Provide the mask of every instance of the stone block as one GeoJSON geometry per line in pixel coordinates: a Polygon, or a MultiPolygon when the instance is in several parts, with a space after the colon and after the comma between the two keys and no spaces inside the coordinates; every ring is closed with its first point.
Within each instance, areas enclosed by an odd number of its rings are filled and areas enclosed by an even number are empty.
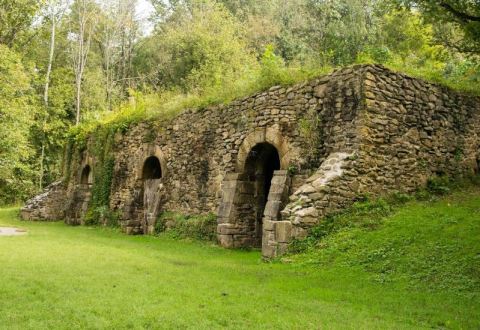
{"type": "Polygon", "coordinates": [[[275,226],[276,221],[269,220],[265,220],[264,218],[263,223],[263,230],[266,231],[273,231],[275,226]]]}
{"type": "Polygon", "coordinates": [[[306,217],[318,217],[319,214],[318,213],[317,209],[314,207],[307,207],[309,208],[304,208],[299,210],[295,212],[296,215],[303,218],[306,217]]]}
{"type": "Polygon", "coordinates": [[[247,235],[233,235],[233,247],[236,248],[240,248],[251,247],[254,245],[254,241],[252,237],[247,235]]]}
{"type": "Polygon", "coordinates": [[[275,238],[277,242],[281,242],[285,243],[290,241],[291,240],[291,236],[292,224],[290,221],[277,221],[275,224],[275,238]]]}
{"type": "Polygon", "coordinates": [[[219,206],[218,211],[217,213],[218,217],[228,218],[230,215],[233,207],[234,207],[232,203],[230,202],[221,202],[219,206]]]}
{"type": "Polygon", "coordinates": [[[307,237],[308,233],[309,232],[305,229],[299,226],[293,226],[292,229],[292,238],[301,239],[307,237]]]}
{"type": "Polygon", "coordinates": [[[283,191],[279,192],[274,192],[270,191],[268,196],[268,200],[271,201],[282,201],[283,198],[285,194],[283,191]]]}
{"type": "Polygon", "coordinates": [[[278,256],[282,255],[286,253],[288,249],[288,243],[283,243],[281,242],[277,245],[276,254],[278,256]]]}
{"type": "Polygon", "coordinates": [[[217,227],[217,234],[226,235],[230,235],[243,234],[241,233],[245,231],[245,228],[238,227],[238,225],[234,224],[219,224],[217,227]]]}
{"type": "Polygon", "coordinates": [[[282,203],[281,201],[268,201],[265,207],[264,214],[264,215],[269,217],[273,219],[277,219],[279,216],[282,203]]]}
{"type": "Polygon", "coordinates": [[[272,259],[276,257],[277,256],[276,251],[276,245],[267,244],[262,246],[262,257],[265,259],[272,259]]]}
{"type": "Polygon", "coordinates": [[[232,248],[234,247],[234,243],[233,236],[231,235],[217,235],[217,238],[219,245],[225,248],[232,248]]]}

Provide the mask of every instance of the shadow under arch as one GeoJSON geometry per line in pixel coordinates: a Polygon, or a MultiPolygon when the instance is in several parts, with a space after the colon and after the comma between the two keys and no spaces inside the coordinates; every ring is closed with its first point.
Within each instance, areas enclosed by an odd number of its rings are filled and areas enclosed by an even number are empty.
{"type": "Polygon", "coordinates": [[[158,157],[156,156],[149,156],[144,162],[143,168],[142,171],[142,180],[158,179],[162,178],[162,170],[160,161],[158,157]]]}
{"type": "Polygon", "coordinates": [[[278,150],[271,144],[267,142],[261,142],[252,147],[246,158],[244,171],[245,177],[249,182],[246,186],[244,193],[250,195],[252,204],[251,215],[243,214],[249,218],[252,217],[251,225],[251,229],[254,233],[253,246],[258,247],[262,246],[263,224],[263,217],[275,171],[280,170],[280,158],[278,150]]]}
{"type": "Polygon", "coordinates": [[[80,184],[85,185],[91,185],[93,182],[93,174],[91,168],[89,164],[88,164],[83,167],[80,177],[80,184]]]}

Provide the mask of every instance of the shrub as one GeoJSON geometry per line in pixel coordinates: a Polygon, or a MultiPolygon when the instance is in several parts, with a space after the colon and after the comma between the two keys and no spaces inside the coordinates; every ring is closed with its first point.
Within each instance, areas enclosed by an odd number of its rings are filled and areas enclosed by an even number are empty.
{"type": "Polygon", "coordinates": [[[216,234],[217,220],[215,214],[199,215],[184,215],[172,212],[164,212],[158,217],[155,227],[156,234],[160,234],[164,233],[174,238],[182,239],[187,238],[205,241],[216,241],[216,234]]]}
{"type": "Polygon", "coordinates": [[[429,179],[427,182],[427,189],[430,193],[438,195],[444,195],[450,192],[450,187],[452,184],[447,176],[437,176],[439,177],[434,177],[429,179]]]}

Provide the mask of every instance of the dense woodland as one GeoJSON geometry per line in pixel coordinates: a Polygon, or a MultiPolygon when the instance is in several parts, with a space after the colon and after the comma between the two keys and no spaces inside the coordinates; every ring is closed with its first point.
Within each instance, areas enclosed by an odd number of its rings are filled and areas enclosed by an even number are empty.
{"type": "Polygon", "coordinates": [[[290,84],[325,73],[336,67],[360,63],[377,63],[470,93],[480,94],[480,3],[473,0],[151,0],[154,9],[147,18],[140,15],[137,0],[0,0],[0,204],[19,202],[35,193],[60,176],[61,161],[66,140],[112,122],[122,125],[147,118],[174,114],[185,108],[225,102],[277,84],[290,84]]]}

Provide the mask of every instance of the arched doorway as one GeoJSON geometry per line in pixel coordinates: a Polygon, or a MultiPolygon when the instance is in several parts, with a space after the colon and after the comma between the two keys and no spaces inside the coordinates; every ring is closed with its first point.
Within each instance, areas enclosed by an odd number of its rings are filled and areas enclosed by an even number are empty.
{"type": "Polygon", "coordinates": [[[275,240],[275,222],[281,220],[281,211],[288,199],[291,183],[290,175],[287,170],[291,160],[296,158],[298,150],[294,147],[283,137],[279,127],[274,126],[263,128],[258,128],[248,134],[239,147],[235,167],[235,172],[226,173],[223,179],[221,187],[221,194],[217,214],[217,238],[221,246],[229,248],[268,246],[268,242],[275,240]]]}
{"type": "Polygon", "coordinates": [[[154,227],[160,208],[160,201],[162,197],[162,169],[160,159],[155,156],[149,156],[144,162],[141,174],[143,192],[142,204],[143,213],[141,217],[142,228],[144,234],[150,233],[154,233],[154,227]]]}
{"type": "Polygon", "coordinates": [[[88,165],[86,165],[83,169],[81,173],[80,182],[80,184],[85,185],[91,185],[93,180],[92,179],[92,174],[91,167],[88,165]]]}
{"type": "Polygon", "coordinates": [[[245,173],[247,178],[250,183],[246,187],[246,193],[251,195],[252,199],[251,216],[251,223],[249,224],[254,235],[254,246],[260,247],[262,242],[263,224],[263,217],[271,186],[273,176],[275,171],[280,169],[280,158],[277,149],[270,143],[264,142],[256,145],[250,150],[245,163],[245,173]]]}

